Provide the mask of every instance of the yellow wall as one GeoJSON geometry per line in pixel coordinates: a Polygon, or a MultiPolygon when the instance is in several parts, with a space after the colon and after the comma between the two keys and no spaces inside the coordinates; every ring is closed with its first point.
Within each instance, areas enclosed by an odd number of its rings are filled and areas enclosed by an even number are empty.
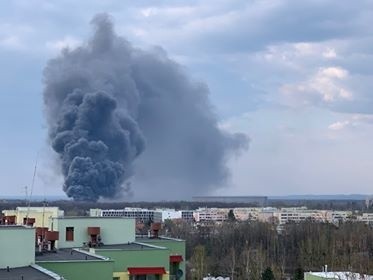
{"type": "MultiPolygon", "coordinates": [[[[129,280],[130,278],[130,274],[129,276],[128,272],[114,272],[113,275],[113,277],[119,277],[119,280],[129,280]]],[[[167,270],[167,274],[163,275],[161,279],[164,280],[169,280],[169,273],[167,270]]]]}
{"type": "Polygon", "coordinates": [[[27,208],[29,207],[17,207],[17,209],[15,210],[4,210],[2,211],[4,215],[9,216],[15,215],[16,217],[16,223],[20,225],[24,224],[23,223],[23,219],[27,217],[31,218],[35,218],[35,222],[34,227],[50,227],[51,219],[57,217],[63,213],[56,207],[30,207],[30,209],[27,208]]]}
{"type": "Polygon", "coordinates": [[[113,277],[119,277],[119,280],[129,280],[129,276],[127,272],[114,272],[113,275],[113,277]]]}

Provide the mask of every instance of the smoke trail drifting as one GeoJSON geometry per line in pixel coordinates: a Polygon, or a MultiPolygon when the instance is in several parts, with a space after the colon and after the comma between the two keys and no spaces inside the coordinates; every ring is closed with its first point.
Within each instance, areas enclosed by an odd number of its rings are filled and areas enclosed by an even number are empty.
{"type": "Polygon", "coordinates": [[[216,119],[212,113],[208,99],[208,90],[205,86],[192,82],[178,65],[167,57],[163,50],[148,52],[133,48],[128,42],[114,33],[112,24],[108,15],[99,13],[92,21],[95,30],[92,39],[82,46],[74,50],[64,50],[58,58],[49,61],[44,73],[45,79],[44,100],[52,148],[59,154],[65,182],[63,187],[68,196],[78,200],[88,200],[95,201],[101,197],[113,198],[121,191],[124,184],[133,174],[134,169],[140,170],[136,180],[141,187],[142,177],[151,184],[146,187],[154,189],[172,182],[174,188],[186,188],[205,189],[223,182],[227,175],[225,161],[229,153],[238,149],[247,142],[243,135],[228,135],[219,130],[216,119]],[[134,160],[141,154],[139,160],[134,168],[134,160]]]}

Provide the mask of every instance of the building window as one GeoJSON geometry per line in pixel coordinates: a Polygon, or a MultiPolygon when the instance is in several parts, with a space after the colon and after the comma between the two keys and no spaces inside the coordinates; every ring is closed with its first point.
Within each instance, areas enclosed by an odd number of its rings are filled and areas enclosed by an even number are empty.
{"type": "Polygon", "coordinates": [[[66,227],[66,241],[74,241],[74,227],[66,227]]]}

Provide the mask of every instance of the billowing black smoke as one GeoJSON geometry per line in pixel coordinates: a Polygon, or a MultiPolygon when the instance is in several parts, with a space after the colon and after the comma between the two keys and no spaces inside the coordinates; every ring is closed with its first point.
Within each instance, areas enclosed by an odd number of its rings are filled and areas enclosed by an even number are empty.
{"type": "Polygon", "coordinates": [[[44,99],[52,148],[59,154],[65,182],[63,187],[68,196],[78,200],[88,200],[95,201],[101,198],[113,198],[124,190],[123,186],[136,171],[133,185],[138,186],[144,194],[148,188],[150,194],[160,194],[167,197],[163,190],[174,190],[173,196],[206,192],[209,188],[221,185],[227,177],[225,162],[230,153],[245,145],[247,139],[242,135],[227,135],[218,128],[216,118],[213,114],[208,99],[208,89],[204,85],[193,82],[189,79],[179,65],[168,58],[164,51],[159,48],[148,52],[134,48],[125,40],[114,33],[112,24],[108,15],[100,14],[95,17],[92,22],[95,28],[94,36],[88,43],[74,50],[64,50],[60,57],[49,61],[44,73],[45,77],[44,99]]]}

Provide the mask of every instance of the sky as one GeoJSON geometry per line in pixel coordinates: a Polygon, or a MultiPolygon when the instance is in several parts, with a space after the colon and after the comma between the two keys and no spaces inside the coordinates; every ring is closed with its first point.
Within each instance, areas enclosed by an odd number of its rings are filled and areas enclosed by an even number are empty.
{"type": "MultiPolygon", "coordinates": [[[[197,81],[205,83],[210,88],[210,99],[222,129],[232,132],[244,132],[250,139],[249,148],[229,159],[230,178],[227,186],[210,193],[216,195],[261,195],[373,193],[373,103],[372,85],[373,79],[373,1],[360,0],[358,6],[355,1],[327,0],[298,1],[292,0],[248,0],[106,1],[82,1],[4,0],[0,4],[0,195],[24,195],[26,185],[30,193],[35,163],[37,167],[33,191],[34,195],[63,195],[61,178],[55,155],[47,143],[47,130],[42,99],[43,83],[43,69],[48,59],[55,58],[64,47],[76,48],[92,34],[89,22],[96,13],[107,12],[112,16],[117,33],[144,50],[160,46],[197,81]]],[[[134,199],[148,199],[139,196],[134,199]]]]}

